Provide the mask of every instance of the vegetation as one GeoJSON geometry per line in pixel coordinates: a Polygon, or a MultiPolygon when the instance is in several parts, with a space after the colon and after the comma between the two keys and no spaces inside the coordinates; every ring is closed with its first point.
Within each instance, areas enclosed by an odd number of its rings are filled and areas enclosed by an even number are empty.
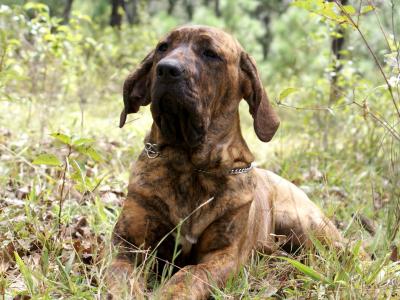
{"type": "MultiPolygon", "coordinates": [[[[314,0],[274,1],[264,0],[164,1],[45,1],[3,0],[0,11],[0,299],[94,299],[105,293],[104,274],[110,258],[102,254],[109,248],[110,234],[119,212],[129,175],[129,165],[143,148],[142,140],[152,120],[145,107],[122,129],[118,129],[118,117],[122,107],[121,86],[126,76],[152,48],[160,36],[179,24],[196,23],[218,26],[234,34],[256,59],[267,90],[282,119],[281,129],[272,142],[263,145],[255,136],[245,102],[241,108],[242,127],[246,140],[257,158],[258,165],[274,171],[303,188],[338,226],[350,242],[342,254],[313,242],[316,251],[305,251],[293,257],[281,252],[273,256],[254,255],[248,265],[222,290],[214,290],[215,299],[255,298],[302,299],[393,299],[400,298],[400,267],[398,254],[400,217],[400,3],[396,0],[370,0],[332,1],[314,0]],[[361,246],[374,258],[370,261],[361,260],[361,246]]],[[[141,275],[148,275],[143,267],[141,275]]]]}

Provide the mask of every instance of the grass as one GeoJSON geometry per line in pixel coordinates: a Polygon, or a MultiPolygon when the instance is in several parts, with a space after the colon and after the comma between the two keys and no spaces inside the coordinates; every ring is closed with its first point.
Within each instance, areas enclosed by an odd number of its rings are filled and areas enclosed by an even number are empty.
{"type": "MultiPolygon", "coordinates": [[[[130,166],[143,147],[143,139],[152,121],[147,107],[131,118],[123,129],[118,129],[118,118],[122,106],[121,85],[128,72],[147,52],[154,43],[157,30],[149,25],[145,28],[123,28],[124,38],[109,29],[101,30],[95,26],[87,28],[86,18],[72,17],[71,26],[57,32],[44,11],[30,23],[24,22],[20,7],[13,11],[2,6],[0,12],[4,24],[11,24],[8,30],[0,30],[0,41],[10,41],[3,44],[0,68],[0,208],[0,299],[100,299],[106,292],[104,276],[112,257],[110,237],[126,192],[130,166]],[[33,27],[38,29],[34,44],[24,39],[33,27]],[[46,165],[35,164],[44,152],[46,156],[46,165]],[[50,134],[64,133],[71,141],[50,134]]],[[[283,124],[272,142],[264,144],[256,139],[246,103],[241,106],[242,130],[259,166],[272,170],[301,187],[337,225],[349,242],[342,250],[324,248],[315,240],[314,248],[292,257],[282,251],[270,256],[255,253],[237,276],[230,279],[224,289],[213,289],[213,298],[221,299],[400,299],[400,267],[397,249],[399,245],[400,203],[399,144],[389,134],[368,116],[367,109],[386,119],[396,130],[399,124],[391,108],[389,94],[377,88],[379,84],[369,66],[355,71],[369,75],[363,77],[356,74],[352,66],[343,68],[343,90],[357,91],[359,99],[368,99],[370,105],[363,110],[347,104],[349,95],[340,100],[331,118],[328,111],[291,109],[290,104],[294,102],[296,107],[321,107],[329,95],[329,81],[315,70],[288,76],[280,69],[268,83],[271,99],[277,99],[281,91],[291,86],[302,86],[301,90],[277,108],[283,124]],[[327,118],[332,119],[328,147],[324,146],[324,125],[327,118]],[[372,256],[372,260],[363,260],[362,247],[372,256]],[[360,220],[369,221],[373,230],[368,232],[360,220]]],[[[161,280],[149,272],[155,256],[143,251],[147,258],[135,276],[147,278],[154,291],[170,274],[170,268],[161,272],[161,280]]],[[[135,279],[131,286],[145,297],[151,295],[151,290],[144,290],[135,279]]],[[[321,39],[305,38],[307,47],[321,46],[321,39]]],[[[268,74],[270,65],[262,63],[260,69],[268,74]]],[[[328,58],[322,54],[317,61],[327,62],[328,58]]],[[[359,60],[368,65],[368,59],[360,56],[359,60]]],[[[291,19],[297,12],[290,10],[291,19]]]]}
{"type": "MultiPolygon", "coordinates": [[[[123,130],[116,129],[118,110],[114,115],[105,110],[98,113],[87,113],[84,136],[95,139],[93,146],[103,159],[97,162],[89,157],[75,157],[82,165],[83,174],[87,187],[78,189],[78,181],[71,175],[74,171],[71,165],[66,176],[63,209],[61,217],[61,234],[58,233],[59,198],[63,175],[61,167],[42,166],[31,163],[41,152],[53,153],[61,160],[67,156],[67,146],[50,136],[49,128],[43,133],[33,130],[24,134],[17,124],[1,131],[1,182],[5,189],[1,189],[0,241],[2,250],[2,262],[0,272],[0,291],[6,298],[18,295],[28,295],[36,299],[93,299],[105,292],[104,274],[111,257],[100,255],[109,248],[110,234],[119,212],[127,184],[129,165],[142,148],[143,127],[148,127],[151,121],[148,110],[144,110],[123,130]]],[[[250,118],[242,106],[244,130],[251,147],[261,149],[255,153],[259,161],[267,161],[261,166],[272,169],[302,187],[340,227],[344,234],[351,242],[342,254],[333,249],[327,250],[315,243],[316,251],[302,252],[295,263],[279,253],[272,256],[254,255],[236,278],[231,279],[224,290],[214,290],[214,299],[241,298],[263,299],[268,298],[321,298],[329,297],[333,299],[386,299],[399,296],[400,264],[390,260],[390,245],[396,245],[397,239],[391,243],[388,239],[387,218],[391,199],[385,198],[389,192],[380,183],[384,176],[376,172],[371,166],[358,163],[373,158],[354,156],[370,154],[350,153],[341,155],[308,147],[310,140],[296,138],[296,133],[286,136],[285,121],[282,131],[272,143],[265,145],[257,142],[249,124],[250,118]],[[376,233],[373,237],[363,229],[352,215],[356,212],[363,213],[376,223],[376,233]],[[371,261],[363,261],[359,253],[361,244],[377,258],[371,261]]],[[[79,125],[71,126],[63,124],[75,114],[73,107],[64,107],[63,118],[57,115],[46,120],[56,128],[79,132],[79,125]]],[[[24,118],[23,108],[15,104],[14,111],[20,112],[24,118]]],[[[144,266],[141,276],[151,277],[144,266]]],[[[38,120],[30,120],[33,129],[38,120]]],[[[12,121],[2,119],[2,126],[12,121]]]]}

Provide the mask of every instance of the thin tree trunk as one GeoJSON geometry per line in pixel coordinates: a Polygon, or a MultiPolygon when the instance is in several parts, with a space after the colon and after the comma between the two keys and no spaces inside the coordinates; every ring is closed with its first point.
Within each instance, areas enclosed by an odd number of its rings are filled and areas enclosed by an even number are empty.
{"type": "Polygon", "coordinates": [[[188,16],[188,19],[191,21],[193,18],[194,11],[193,0],[185,0],[185,4],[186,12],[188,16]]]}
{"type": "MultiPolygon", "coordinates": [[[[331,49],[333,57],[333,73],[331,79],[331,91],[330,95],[329,104],[333,104],[338,100],[339,96],[339,87],[337,86],[337,82],[338,76],[342,68],[342,65],[340,61],[341,57],[341,52],[343,48],[345,40],[345,30],[341,26],[336,29],[338,36],[333,38],[331,42],[331,49]]],[[[346,5],[347,0],[342,0],[343,5],[346,5]]]]}
{"type": "Polygon", "coordinates": [[[168,15],[172,15],[174,11],[177,1],[178,0],[168,0],[168,11],[167,9],[168,15]]]}
{"type": "MultiPolygon", "coordinates": [[[[341,57],[341,52],[343,49],[345,41],[345,35],[346,33],[343,27],[339,25],[336,29],[338,35],[332,38],[331,43],[331,48],[333,69],[330,81],[330,92],[328,102],[328,107],[330,107],[336,103],[339,100],[341,92],[340,88],[338,84],[338,80],[342,66],[340,61],[341,57]]],[[[332,116],[329,115],[325,121],[325,127],[323,137],[323,143],[324,149],[328,149],[330,146],[329,138],[330,134],[330,129],[332,126],[333,121],[332,116]]],[[[341,0],[341,5],[347,5],[348,0],[341,0]]],[[[330,3],[334,0],[329,0],[330,3]]]]}
{"type": "Polygon", "coordinates": [[[217,17],[221,17],[222,15],[222,13],[220,7],[220,2],[219,0],[215,0],[215,4],[214,11],[215,9],[215,14],[217,17]]]}
{"type": "Polygon", "coordinates": [[[62,23],[64,24],[68,24],[69,22],[71,12],[73,3],[73,0],[67,0],[66,3],[63,13],[63,19],[62,23]]]}
{"type": "Polygon", "coordinates": [[[133,16],[126,3],[124,0],[120,0],[120,4],[122,7],[127,17],[128,22],[131,26],[134,22],[134,20],[133,16]]]}
{"type": "Polygon", "coordinates": [[[133,0],[131,1],[132,5],[132,10],[133,24],[138,24],[140,23],[138,9],[139,1],[137,0],[133,0]]]}
{"type": "Polygon", "coordinates": [[[262,36],[257,39],[260,44],[262,45],[263,55],[263,60],[267,60],[270,48],[273,38],[271,30],[271,18],[269,14],[265,14],[267,15],[263,16],[261,21],[264,27],[265,32],[262,36]]]}
{"type": "Polygon", "coordinates": [[[120,28],[122,23],[122,16],[119,12],[119,7],[122,5],[121,0],[111,0],[112,10],[110,18],[110,24],[112,27],[116,27],[120,28]]]}

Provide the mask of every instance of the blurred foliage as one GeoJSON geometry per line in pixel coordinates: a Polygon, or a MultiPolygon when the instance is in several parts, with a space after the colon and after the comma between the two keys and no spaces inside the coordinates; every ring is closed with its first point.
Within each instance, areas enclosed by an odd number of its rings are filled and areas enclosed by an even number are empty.
{"type": "Polygon", "coordinates": [[[88,298],[104,290],[103,275],[107,261],[97,256],[107,242],[121,204],[128,179],[130,164],[143,147],[142,140],[152,121],[146,107],[132,117],[123,131],[117,128],[119,113],[122,107],[121,88],[125,78],[155,45],[161,36],[175,27],[187,23],[217,26],[233,34],[256,60],[268,93],[282,120],[282,126],[272,143],[264,144],[258,141],[252,129],[252,121],[245,103],[241,104],[242,130],[260,165],[276,172],[302,187],[336,222],[350,240],[361,240],[378,261],[366,266],[356,258],[360,243],[349,250],[351,255],[344,265],[335,254],[306,257],[309,267],[292,261],[276,262],[254,259],[235,281],[230,282],[221,295],[268,297],[264,295],[319,297],[340,292],[345,298],[371,295],[365,281],[381,296],[392,291],[385,288],[398,283],[398,263],[389,263],[389,252],[399,246],[398,228],[400,223],[400,117],[395,107],[400,105],[400,5],[396,0],[352,1],[342,8],[339,1],[305,0],[225,0],[127,1],[116,10],[121,17],[121,26],[110,27],[111,0],[73,1],[69,19],[65,17],[67,0],[28,1],[1,0],[0,8],[0,199],[0,295],[40,294],[42,298],[88,298]],[[356,223],[355,213],[360,213],[376,222],[376,234],[372,237],[356,223]],[[331,45],[333,39],[342,37],[341,28],[345,42],[338,61],[333,56],[331,45]],[[338,90],[333,102],[331,97],[333,85],[338,90]],[[60,236],[57,220],[64,225],[60,236]],[[128,14],[137,19],[130,24],[128,14]],[[62,201],[64,209],[59,217],[62,201]]]}

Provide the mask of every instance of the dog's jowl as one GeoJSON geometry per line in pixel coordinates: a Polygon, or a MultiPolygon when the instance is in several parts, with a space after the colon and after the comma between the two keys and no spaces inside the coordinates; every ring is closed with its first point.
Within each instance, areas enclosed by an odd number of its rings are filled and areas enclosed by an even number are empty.
{"type": "Polygon", "coordinates": [[[233,37],[218,29],[201,26],[185,26],[172,31],[146,56],[140,65],[125,81],[123,91],[124,106],[120,119],[120,127],[124,126],[128,114],[137,112],[141,106],[150,105],[153,121],[143,145],[143,151],[132,167],[127,197],[113,233],[113,240],[118,252],[108,271],[108,282],[111,293],[118,299],[123,286],[140,286],[138,290],[145,289],[145,278],[138,278],[138,266],[156,257],[154,266],[161,275],[161,268],[173,263],[176,271],[157,295],[165,299],[207,299],[214,288],[222,288],[229,277],[234,275],[246,261],[253,250],[269,253],[279,246],[275,239],[277,235],[286,237],[286,242],[294,246],[310,245],[310,235],[324,242],[336,242],[342,239],[337,229],[306,196],[300,189],[272,172],[252,167],[254,158],[241,134],[238,106],[241,99],[247,101],[254,123],[254,130],[260,140],[267,142],[272,139],[279,126],[279,118],[270,103],[263,87],[255,62],[233,37]]]}

